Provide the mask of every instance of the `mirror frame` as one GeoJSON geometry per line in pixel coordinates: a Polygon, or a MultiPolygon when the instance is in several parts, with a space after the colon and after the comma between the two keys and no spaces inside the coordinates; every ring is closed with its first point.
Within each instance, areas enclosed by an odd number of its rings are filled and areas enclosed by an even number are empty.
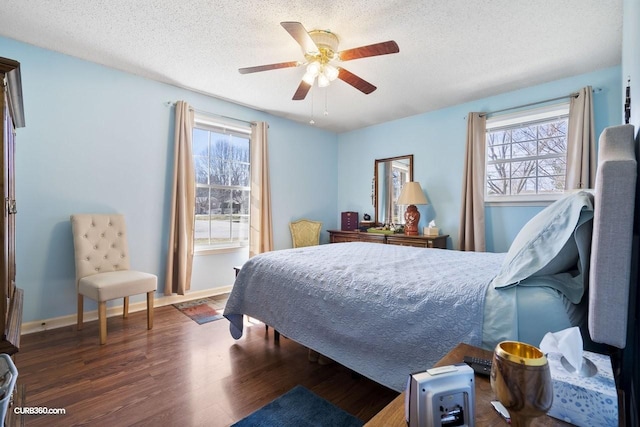
{"type": "Polygon", "coordinates": [[[380,163],[392,162],[397,160],[401,160],[408,159],[409,165],[409,181],[413,181],[413,154],[409,154],[411,155],[406,155],[387,158],[379,159],[375,159],[374,164],[374,198],[373,202],[375,218],[375,223],[376,225],[380,224],[380,219],[378,213],[379,198],[378,189],[378,171],[380,163]]]}

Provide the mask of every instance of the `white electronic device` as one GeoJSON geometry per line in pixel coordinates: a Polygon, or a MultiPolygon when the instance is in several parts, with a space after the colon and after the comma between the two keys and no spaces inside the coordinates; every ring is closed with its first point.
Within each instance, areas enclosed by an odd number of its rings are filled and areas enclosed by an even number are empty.
{"type": "Polygon", "coordinates": [[[429,369],[424,372],[411,374],[408,379],[405,398],[405,417],[409,427],[448,427],[453,426],[474,427],[475,423],[474,413],[475,401],[475,393],[474,370],[465,363],[452,365],[429,369]]]}

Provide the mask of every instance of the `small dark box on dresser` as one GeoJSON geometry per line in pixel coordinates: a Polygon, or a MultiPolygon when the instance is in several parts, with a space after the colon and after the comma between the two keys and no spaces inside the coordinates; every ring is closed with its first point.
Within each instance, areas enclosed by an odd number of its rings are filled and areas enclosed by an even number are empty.
{"type": "Polygon", "coordinates": [[[341,231],[353,231],[358,229],[359,222],[358,219],[358,212],[341,212],[341,231]]]}

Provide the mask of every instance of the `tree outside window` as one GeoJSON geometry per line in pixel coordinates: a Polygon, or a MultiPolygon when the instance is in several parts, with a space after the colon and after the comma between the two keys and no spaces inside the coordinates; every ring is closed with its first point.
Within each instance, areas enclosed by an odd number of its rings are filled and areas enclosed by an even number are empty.
{"type": "Polygon", "coordinates": [[[196,186],[195,209],[195,248],[210,248],[236,246],[247,246],[249,237],[250,165],[249,149],[250,139],[248,134],[228,132],[223,129],[211,129],[207,127],[199,127],[198,121],[193,131],[193,150],[196,186]]]}
{"type": "Polygon", "coordinates": [[[538,199],[563,193],[565,189],[567,142],[568,110],[567,114],[536,120],[529,120],[525,117],[522,121],[505,126],[493,127],[487,120],[486,147],[486,197],[488,201],[512,200],[521,196],[537,196],[538,199]]]}

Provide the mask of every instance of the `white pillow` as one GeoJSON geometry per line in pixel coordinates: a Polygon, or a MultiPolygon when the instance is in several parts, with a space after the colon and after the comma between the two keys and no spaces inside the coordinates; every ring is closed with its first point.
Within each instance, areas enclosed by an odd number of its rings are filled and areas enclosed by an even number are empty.
{"type": "Polygon", "coordinates": [[[551,275],[565,272],[575,268],[578,260],[578,250],[573,234],[576,228],[593,218],[592,194],[584,191],[579,191],[568,195],[550,205],[533,217],[520,231],[514,240],[504,260],[500,271],[497,276],[493,279],[492,284],[495,288],[499,288],[516,284],[520,281],[532,276],[551,275]]]}

